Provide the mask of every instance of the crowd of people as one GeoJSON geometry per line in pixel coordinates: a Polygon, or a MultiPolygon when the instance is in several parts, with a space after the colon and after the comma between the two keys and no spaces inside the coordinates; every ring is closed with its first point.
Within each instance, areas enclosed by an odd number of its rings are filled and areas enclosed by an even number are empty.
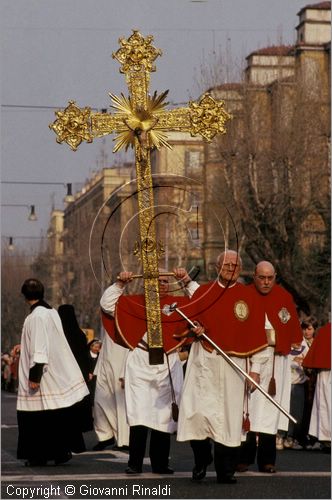
{"type": "Polygon", "coordinates": [[[57,311],[44,301],[44,286],[36,279],[26,279],[21,291],[30,309],[23,326],[21,343],[10,352],[2,354],[2,389],[17,391],[17,412],[19,432],[17,458],[26,460],[28,466],[64,463],[71,459],[72,453],[85,452],[84,432],[95,430],[98,441],[93,449],[97,451],[113,445],[129,448],[129,458],[125,473],[142,474],[148,436],[151,471],[158,474],[174,474],[169,459],[172,433],[179,442],[189,441],[193,452],[192,481],[201,481],[213,461],[218,483],[232,484],[238,482],[234,472],[245,473],[255,462],[260,472],[270,474],[276,472],[277,451],[283,449],[320,449],[330,453],[331,380],[330,323],[318,327],[318,321],[314,317],[299,318],[292,296],[277,283],[277,275],[272,263],[263,260],[256,265],[251,285],[241,283],[242,260],[237,251],[227,250],[218,255],[216,265],[217,279],[203,285],[193,281],[184,268],[174,268],[172,283],[168,272],[159,270],[159,311],[162,330],[163,364],[151,364],[144,295],[129,294],[134,273],[122,270],[115,282],[104,291],[100,303],[105,334],[102,341],[95,339],[88,344],[84,333],[79,326],[73,305],[63,303],[57,311]],[[37,425],[39,430],[37,438],[33,430],[37,425]]]}
{"type": "Polygon", "coordinates": [[[8,352],[1,352],[1,386],[2,390],[10,392],[17,393],[18,387],[18,371],[20,352],[20,345],[16,345],[8,352]]]}

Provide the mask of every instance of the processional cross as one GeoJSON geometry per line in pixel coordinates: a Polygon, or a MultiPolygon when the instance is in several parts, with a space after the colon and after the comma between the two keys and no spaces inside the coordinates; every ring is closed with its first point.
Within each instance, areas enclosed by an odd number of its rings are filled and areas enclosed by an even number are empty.
{"type": "Polygon", "coordinates": [[[192,136],[200,135],[209,143],[217,133],[226,134],[225,122],[232,117],[224,110],[224,102],[215,100],[210,94],[206,93],[196,102],[189,102],[189,106],[165,111],[167,91],[159,95],[155,92],[151,97],[149,93],[150,72],[155,71],[154,60],[163,53],[152,45],[153,36],[143,37],[136,29],[128,39],[120,38],[120,49],[111,55],[121,64],[120,72],[125,74],[130,97],[111,95],[112,107],[116,109],[115,114],[93,113],[88,106],[81,110],[74,101],[69,101],[69,105],[62,111],[55,112],[57,119],[49,126],[57,135],[57,143],[65,142],[75,151],[82,141],[92,142],[94,138],[116,133],[114,152],[130,146],[135,149],[135,159],[137,183],[140,236],[140,250],[143,272],[150,364],[163,364],[163,345],[159,299],[158,247],[155,233],[153,190],[150,156],[150,150],[164,146],[169,147],[165,131],[176,131],[189,132],[192,136]]]}

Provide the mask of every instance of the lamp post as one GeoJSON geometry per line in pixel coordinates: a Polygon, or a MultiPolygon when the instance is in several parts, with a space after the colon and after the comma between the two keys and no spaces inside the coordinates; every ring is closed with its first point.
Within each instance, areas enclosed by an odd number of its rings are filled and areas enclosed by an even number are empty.
{"type": "Polygon", "coordinates": [[[15,249],[15,240],[46,240],[49,238],[46,236],[6,236],[2,235],[1,238],[1,239],[6,240],[8,241],[8,245],[7,247],[10,252],[14,251],[15,249]]]}
{"type": "Polygon", "coordinates": [[[74,197],[72,193],[72,183],[52,182],[48,182],[36,181],[38,182],[30,181],[1,181],[1,184],[20,184],[25,185],[23,184],[38,185],[59,185],[67,188],[67,193],[64,199],[65,204],[66,203],[70,203],[74,201],[74,197]]]}
{"type": "Polygon", "coordinates": [[[35,205],[17,204],[1,204],[2,207],[23,207],[28,208],[30,212],[29,213],[28,220],[31,221],[36,221],[37,219],[37,217],[35,211],[35,205]]]}
{"type": "Polygon", "coordinates": [[[8,250],[13,251],[15,248],[14,240],[21,239],[37,239],[39,240],[48,239],[48,237],[40,236],[2,236],[2,238],[8,240],[8,250]]]}

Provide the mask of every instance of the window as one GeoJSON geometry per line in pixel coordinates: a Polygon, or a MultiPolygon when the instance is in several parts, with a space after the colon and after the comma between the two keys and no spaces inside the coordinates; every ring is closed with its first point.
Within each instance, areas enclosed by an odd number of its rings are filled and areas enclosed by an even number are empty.
{"type": "Polygon", "coordinates": [[[186,151],[185,165],[186,175],[191,176],[196,176],[201,174],[202,162],[202,155],[200,151],[186,151]]]}

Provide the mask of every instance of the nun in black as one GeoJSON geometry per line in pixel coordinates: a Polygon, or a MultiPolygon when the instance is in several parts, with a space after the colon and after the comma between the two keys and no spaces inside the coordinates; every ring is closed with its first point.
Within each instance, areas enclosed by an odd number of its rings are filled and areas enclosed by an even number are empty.
{"type": "Polygon", "coordinates": [[[92,401],[93,403],[94,401],[96,386],[96,375],[94,375],[94,370],[96,366],[98,359],[100,350],[102,346],[102,342],[97,338],[95,338],[88,343],[89,355],[89,363],[90,377],[88,385],[92,401]]]}
{"type": "MultiPolygon", "coordinates": [[[[85,333],[80,329],[76,316],[74,306],[70,304],[64,304],[59,306],[58,311],[66,338],[74,356],[80,368],[85,381],[88,385],[89,380],[90,364],[89,350],[85,333]]],[[[90,395],[87,395],[81,402],[77,404],[77,422],[80,422],[82,432],[92,431],[93,429],[92,400],[90,395]]]]}

